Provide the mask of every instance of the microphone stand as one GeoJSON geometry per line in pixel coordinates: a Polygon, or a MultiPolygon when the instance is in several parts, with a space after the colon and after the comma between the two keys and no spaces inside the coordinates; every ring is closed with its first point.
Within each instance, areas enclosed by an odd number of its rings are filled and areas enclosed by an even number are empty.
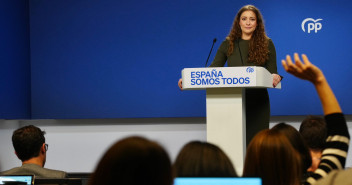
{"type": "Polygon", "coordinates": [[[212,51],[214,45],[217,40],[215,37],[213,40],[212,46],[207,59],[205,65],[206,68],[207,66],[207,64],[212,51]]]}

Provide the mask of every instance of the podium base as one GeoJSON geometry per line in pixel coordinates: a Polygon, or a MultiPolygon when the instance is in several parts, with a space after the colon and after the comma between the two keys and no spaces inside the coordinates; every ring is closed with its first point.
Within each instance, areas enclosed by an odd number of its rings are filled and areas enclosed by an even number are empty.
{"type": "Polygon", "coordinates": [[[206,91],[207,133],[207,141],[217,145],[226,153],[232,162],[238,174],[242,173],[246,148],[246,135],[245,92],[245,88],[208,88],[206,91]]]}

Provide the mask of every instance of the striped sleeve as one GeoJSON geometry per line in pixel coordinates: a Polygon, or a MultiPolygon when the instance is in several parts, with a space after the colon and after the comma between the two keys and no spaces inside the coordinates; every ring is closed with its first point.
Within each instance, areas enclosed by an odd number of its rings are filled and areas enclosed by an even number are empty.
{"type": "Polygon", "coordinates": [[[326,141],[325,149],[323,150],[322,157],[321,161],[317,170],[313,173],[311,177],[309,177],[305,183],[307,185],[311,185],[315,183],[319,179],[326,176],[329,172],[335,169],[344,169],[349,145],[350,136],[348,132],[347,124],[343,114],[341,113],[334,113],[325,116],[326,121],[328,130],[328,137],[326,141]]]}

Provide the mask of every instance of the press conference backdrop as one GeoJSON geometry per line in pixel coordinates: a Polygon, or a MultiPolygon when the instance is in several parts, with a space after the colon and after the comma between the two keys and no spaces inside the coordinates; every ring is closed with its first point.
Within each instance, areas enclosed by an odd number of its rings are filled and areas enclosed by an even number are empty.
{"type": "Polygon", "coordinates": [[[277,54],[278,71],[284,78],[281,90],[269,89],[272,115],[293,115],[322,114],[320,103],[312,85],[288,75],[281,66],[281,59],[295,52],[306,53],[311,61],[323,70],[336,94],[346,115],[352,113],[352,101],[350,97],[352,73],[351,74],[352,49],[351,45],[352,15],[347,10],[352,9],[352,2],[341,0],[330,1],[324,0],[309,1],[305,0],[255,0],[251,1],[215,0],[153,0],[149,1],[137,0],[122,1],[110,0],[76,0],[72,1],[52,0],[29,0],[30,41],[31,105],[31,118],[115,118],[168,117],[205,117],[205,91],[180,91],[176,85],[183,68],[203,67],[214,38],[218,38],[209,62],[214,58],[217,49],[228,34],[237,11],[244,5],[253,4],[260,9],[264,17],[267,34],[274,42],[277,54]]]}
{"type": "Polygon", "coordinates": [[[0,3],[0,75],[0,119],[19,119],[30,118],[31,109],[30,98],[30,70],[29,37],[29,21],[28,17],[29,11],[29,7],[28,2],[21,0],[1,0],[0,3]]]}

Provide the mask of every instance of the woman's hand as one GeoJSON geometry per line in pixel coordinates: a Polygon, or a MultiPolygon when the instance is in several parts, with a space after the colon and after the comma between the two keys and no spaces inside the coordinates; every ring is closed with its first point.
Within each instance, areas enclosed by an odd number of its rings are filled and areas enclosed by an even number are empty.
{"type": "Polygon", "coordinates": [[[178,85],[181,90],[182,90],[182,78],[180,78],[178,82],[178,85]]]}
{"type": "Polygon", "coordinates": [[[281,80],[281,79],[280,75],[276,74],[272,74],[273,80],[273,87],[276,87],[277,85],[281,80]]]}

